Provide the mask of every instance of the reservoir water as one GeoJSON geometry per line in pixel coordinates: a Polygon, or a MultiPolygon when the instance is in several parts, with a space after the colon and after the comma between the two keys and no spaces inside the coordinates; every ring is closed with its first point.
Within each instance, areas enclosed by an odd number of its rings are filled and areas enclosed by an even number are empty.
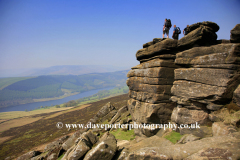
{"type": "Polygon", "coordinates": [[[81,98],[87,97],[97,93],[98,92],[104,90],[109,90],[114,88],[116,87],[107,87],[109,88],[104,88],[100,89],[92,90],[81,93],[67,97],[66,97],[62,99],[48,101],[42,102],[36,102],[32,103],[24,104],[13,106],[2,108],[0,108],[0,112],[18,111],[25,111],[27,108],[28,112],[29,110],[33,110],[41,106],[45,106],[58,105],[64,103],[65,103],[71,100],[75,100],[81,98]]]}

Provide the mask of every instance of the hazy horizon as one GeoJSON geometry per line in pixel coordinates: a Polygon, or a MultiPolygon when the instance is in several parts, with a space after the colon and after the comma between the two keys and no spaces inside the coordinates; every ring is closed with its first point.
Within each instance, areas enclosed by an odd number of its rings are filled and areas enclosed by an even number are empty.
{"type": "Polygon", "coordinates": [[[17,69],[1,70],[0,68],[0,78],[17,77],[27,77],[31,76],[50,75],[78,75],[94,73],[100,73],[113,72],[126,70],[130,70],[132,68],[129,66],[122,66],[102,65],[59,65],[55,66],[45,67],[40,68],[22,69],[17,69]]]}
{"type": "MultiPolygon", "coordinates": [[[[140,63],[135,58],[136,51],[141,49],[143,44],[150,41],[154,38],[162,38],[162,28],[165,18],[170,18],[173,24],[175,24],[183,30],[186,26],[197,22],[208,21],[213,21],[219,25],[220,29],[217,33],[219,39],[230,39],[230,31],[235,25],[239,23],[240,8],[240,1],[235,0],[229,1],[224,0],[182,1],[173,0],[171,1],[161,1],[155,0],[147,1],[141,0],[137,1],[133,0],[124,1],[118,0],[113,1],[107,0],[76,1],[42,0],[10,0],[0,0],[0,78],[4,72],[13,72],[15,70],[26,70],[38,68],[44,68],[61,65],[97,65],[126,66],[134,66],[140,63]]],[[[173,28],[170,31],[171,38],[173,28]]],[[[181,33],[179,38],[184,37],[181,33]]]]}

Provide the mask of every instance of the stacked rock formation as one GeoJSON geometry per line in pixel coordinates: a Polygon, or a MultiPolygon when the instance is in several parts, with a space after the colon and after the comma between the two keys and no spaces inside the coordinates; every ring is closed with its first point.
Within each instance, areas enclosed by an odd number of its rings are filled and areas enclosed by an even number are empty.
{"type": "MultiPolygon", "coordinates": [[[[158,124],[163,123],[167,123],[170,118],[171,112],[176,103],[173,103],[169,100],[171,96],[171,88],[173,84],[174,78],[174,70],[179,67],[174,64],[175,54],[176,54],[177,40],[169,39],[154,39],[154,40],[143,45],[144,48],[138,51],[136,55],[137,59],[142,63],[140,64],[132,68],[132,69],[128,74],[129,79],[127,80],[127,84],[129,87],[129,97],[131,98],[128,102],[128,108],[132,116],[134,121],[139,124],[151,124],[153,123],[158,124]]],[[[142,133],[147,136],[151,136],[153,134],[143,130],[137,133],[135,129],[135,133],[141,135],[142,133]]]]}
{"type": "MultiPolygon", "coordinates": [[[[228,103],[232,100],[234,91],[240,83],[240,69],[239,65],[240,61],[240,43],[230,43],[230,41],[217,41],[217,36],[215,32],[219,31],[219,26],[215,23],[206,21],[189,26],[190,33],[179,40],[165,39],[156,39],[143,45],[143,49],[137,50],[136,57],[141,63],[129,70],[127,84],[130,90],[129,95],[128,107],[134,121],[138,123],[168,123],[171,110],[175,107],[172,113],[171,118],[172,122],[179,124],[192,124],[197,122],[200,124],[206,124],[210,121],[209,116],[209,112],[221,109],[223,105],[228,103]]],[[[239,32],[239,24],[231,32],[231,42],[238,42],[239,32]]],[[[146,134],[142,130],[142,134],[146,134]]]]}
{"type": "Polygon", "coordinates": [[[185,51],[177,53],[175,63],[182,66],[182,68],[179,68],[174,71],[175,77],[174,85],[171,90],[172,95],[171,100],[177,103],[178,105],[174,110],[171,118],[173,122],[179,123],[191,124],[197,122],[200,124],[206,124],[210,120],[214,121],[207,115],[213,111],[221,109],[224,105],[228,103],[232,100],[234,91],[240,83],[240,58],[239,60],[240,52],[240,43],[223,43],[221,44],[204,47],[195,47],[185,51]]]}

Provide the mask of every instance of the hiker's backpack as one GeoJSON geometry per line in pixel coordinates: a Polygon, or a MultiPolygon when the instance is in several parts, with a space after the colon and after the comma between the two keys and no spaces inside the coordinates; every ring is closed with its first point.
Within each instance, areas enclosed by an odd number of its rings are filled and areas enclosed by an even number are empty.
{"type": "Polygon", "coordinates": [[[165,24],[165,27],[170,28],[171,28],[172,24],[171,25],[171,20],[169,19],[168,18],[165,24]]]}
{"type": "Polygon", "coordinates": [[[175,32],[177,34],[181,34],[181,31],[179,27],[176,27],[175,32]]]}

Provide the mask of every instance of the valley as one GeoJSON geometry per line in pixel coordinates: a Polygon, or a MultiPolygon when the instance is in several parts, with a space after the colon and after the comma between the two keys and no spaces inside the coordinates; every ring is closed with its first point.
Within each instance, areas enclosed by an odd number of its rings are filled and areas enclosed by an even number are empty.
{"type": "Polygon", "coordinates": [[[35,102],[39,102],[60,99],[88,91],[98,89],[118,86],[118,87],[126,85],[126,77],[127,71],[116,71],[118,72],[98,73],[82,75],[76,76],[78,75],[54,75],[31,77],[4,78],[0,78],[0,108],[5,107],[35,102]]]}

